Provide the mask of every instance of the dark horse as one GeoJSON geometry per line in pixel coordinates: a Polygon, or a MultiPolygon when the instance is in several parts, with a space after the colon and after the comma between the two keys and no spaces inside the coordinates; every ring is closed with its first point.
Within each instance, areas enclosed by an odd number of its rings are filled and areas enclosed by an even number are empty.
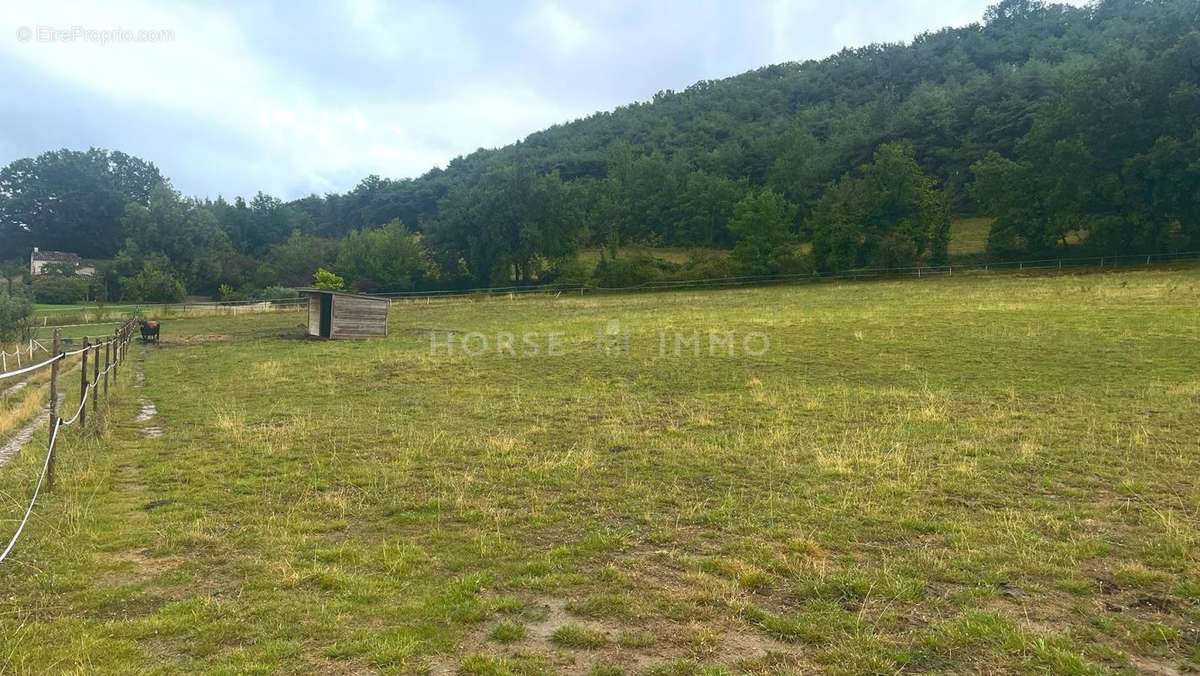
{"type": "Polygon", "coordinates": [[[140,323],[140,330],[143,343],[152,340],[156,343],[159,343],[160,333],[160,323],[157,321],[143,320],[140,323]]]}

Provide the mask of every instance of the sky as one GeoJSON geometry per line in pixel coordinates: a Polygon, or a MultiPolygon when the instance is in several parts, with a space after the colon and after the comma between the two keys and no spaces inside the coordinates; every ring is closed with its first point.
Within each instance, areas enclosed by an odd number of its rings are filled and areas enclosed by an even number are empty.
{"type": "Polygon", "coordinates": [[[260,190],[286,199],[351,189],[369,173],[394,178],[414,177],[477,149],[503,146],[538,130],[705,80],[727,77],[768,64],[825,57],[845,46],[908,40],[920,32],[979,21],[990,0],[729,0],[623,0],[431,2],[352,0],[345,2],[145,2],[118,0],[72,4],[9,1],[0,16],[0,81],[8,84],[0,105],[0,165],[53,149],[100,147],[123,151],[154,162],[182,193],[195,196],[251,195],[260,190]]]}

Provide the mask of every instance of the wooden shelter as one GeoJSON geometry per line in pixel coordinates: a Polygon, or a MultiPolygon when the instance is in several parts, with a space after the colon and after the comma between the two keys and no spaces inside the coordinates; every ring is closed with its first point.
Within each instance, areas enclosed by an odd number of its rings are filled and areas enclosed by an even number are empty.
{"type": "Polygon", "coordinates": [[[310,288],[298,290],[308,298],[308,335],[326,339],[360,339],[386,336],[389,299],[350,293],[310,288]]]}

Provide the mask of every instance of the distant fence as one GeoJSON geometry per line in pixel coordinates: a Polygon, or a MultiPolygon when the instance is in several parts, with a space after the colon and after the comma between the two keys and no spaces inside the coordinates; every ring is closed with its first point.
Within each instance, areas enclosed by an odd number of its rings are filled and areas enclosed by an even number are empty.
{"type": "Polygon", "coordinates": [[[43,485],[48,490],[53,489],[56,446],[62,429],[77,424],[82,428],[86,426],[89,398],[93,416],[98,412],[100,404],[109,395],[110,377],[116,385],[120,365],[126,360],[129,344],[133,337],[136,320],[127,320],[109,338],[92,344],[85,339],[81,348],[67,352],[63,352],[60,332],[56,328],[49,359],[1,374],[0,381],[29,375],[49,368],[49,438],[44,461],[27,508],[14,533],[0,554],[0,562],[4,561],[14,549],[32,514],[43,485]],[[60,366],[67,358],[80,355],[80,390],[78,407],[69,420],[59,417],[58,385],[60,366]],[[105,366],[101,369],[101,350],[105,366]],[[89,375],[89,356],[91,365],[89,375]]]}
{"type": "Polygon", "coordinates": [[[304,305],[304,298],[293,299],[214,302],[194,302],[159,304],[117,304],[107,307],[93,306],[84,308],[72,307],[41,309],[36,312],[35,324],[40,327],[65,326],[100,323],[109,317],[126,317],[132,312],[159,318],[217,315],[236,315],[299,309],[304,305]]]}
{"type": "Polygon", "coordinates": [[[21,368],[23,356],[26,363],[32,363],[36,353],[41,352],[48,354],[51,352],[36,339],[30,338],[27,344],[21,343],[17,345],[13,352],[8,352],[0,348],[0,374],[10,370],[10,360],[14,368],[21,368]]]}
{"type": "Polygon", "coordinates": [[[598,294],[680,289],[693,289],[809,283],[832,281],[938,277],[977,273],[1151,267],[1200,261],[1200,251],[1167,254],[1150,254],[1040,259],[963,264],[930,265],[888,268],[862,268],[833,272],[726,277],[684,280],[662,280],[621,287],[603,287],[591,284],[552,284],[532,286],[491,287],[457,290],[403,292],[374,294],[396,302],[423,303],[446,300],[479,299],[525,295],[598,294]]]}

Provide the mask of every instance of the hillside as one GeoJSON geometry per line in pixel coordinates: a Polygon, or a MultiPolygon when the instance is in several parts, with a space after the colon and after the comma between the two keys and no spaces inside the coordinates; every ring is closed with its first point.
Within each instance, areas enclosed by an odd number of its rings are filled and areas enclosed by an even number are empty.
{"type": "MultiPolygon", "coordinates": [[[[438,217],[438,201],[501,165],[518,165],[557,174],[579,189],[581,205],[594,207],[601,184],[623,152],[633,153],[630,199],[639,205],[638,216],[620,225],[625,237],[660,238],[666,244],[710,244],[677,225],[686,219],[690,172],[777,190],[806,210],[832,181],[870,159],[877,146],[894,141],[911,143],[921,168],[949,192],[955,212],[972,213],[985,208],[969,194],[975,177],[970,167],[992,152],[1034,168],[1049,183],[1073,177],[1072,186],[1124,180],[1130,162],[1155,162],[1160,139],[1167,137],[1187,146],[1176,153],[1197,159],[1196,111],[1200,109],[1200,6],[1188,0],[1109,0],[1084,8],[1009,0],[990,8],[980,24],[922,34],[907,44],[875,45],[841,52],[820,61],[774,65],[723,80],[699,82],[682,92],[662,91],[651,100],[547,129],[504,148],[478,151],[413,180],[368,179],[350,193],[297,201],[319,224],[332,230],[376,225],[396,218],[413,227],[426,227],[438,217]],[[1045,151],[1067,145],[1075,157],[1045,151]]],[[[1079,211],[1096,218],[1140,209],[1133,194],[1085,194],[1073,194],[1074,201],[1099,198],[1079,211]]],[[[1047,213],[1061,208],[1057,196],[1048,195],[1047,213]]],[[[1197,186],[1194,165],[1185,178],[1189,187],[1197,186]]],[[[1137,243],[1153,247],[1161,242],[1151,237],[1137,243]]],[[[717,227],[714,240],[730,239],[717,227]]]]}
{"type": "MultiPolygon", "coordinates": [[[[990,8],[977,24],[918,35],[912,42],[848,49],[822,60],[773,65],[558,125],[499,149],[482,149],[414,179],[368,177],[348,193],[312,196],[286,204],[269,195],[213,201],[185,199],[152,164],[119,152],[62,150],[14,162],[0,172],[0,250],[62,249],[112,261],[98,274],[91,296],[130,301],[171,301],[191,293],[227,299],[278,296],[282,287],[309,284],[317,268],[331,269],[357,290],[377,291],[564,282],[621,286],[656,278],[671,265],[623,252],[667,248],[698,251],[672,274],[683,278],[823,272],[945,263],[963,250],[950,244],[955,219],[974,218],[988,230],[973,232],[972,254],[992,259],[1200,251],[1200,5],[1193,0],[1104,0],[1083,8],[1021,0],[1007,0],[990,8]],[[579,250],[602,251],[595,264],[580,263],[579,250]],[[705,255],[713,249],[728,249],[729,257],[705,255]]],[[[40,302],[73,302],[82,291],[62,284],[35,292],[40,302]]]]}

